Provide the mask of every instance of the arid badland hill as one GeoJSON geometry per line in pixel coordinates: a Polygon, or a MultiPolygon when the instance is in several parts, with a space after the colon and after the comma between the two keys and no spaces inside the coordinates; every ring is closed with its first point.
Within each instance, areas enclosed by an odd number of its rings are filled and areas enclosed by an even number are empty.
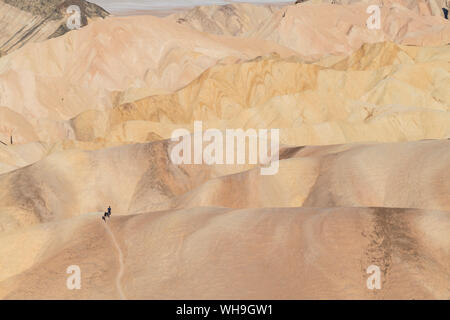
{"type": "MultiPolygon", "coordinates": [[[[63,24],[61,17],[41,28],[40,35],[19,44],[0,59],[0,299],[422,299],[450,299],[450,23],[440,13],[446,1],[311,1],[285,6],[261,6],[246,4],[200,7],[163,18],[151,16],[114,17],[88,4],[93,19],[84,27],[53,38],[52,34],[63,24]],[[174,164],[170,156],[177,142],[170,140],[173,131],[182,128],[194,132],[194,121],[201,121],[205,129],[280,129],[279,171],[273,175],[261,175],[262,163],[226,164],[174,164]],[[68,267],[76,265],[81,269],[81,290],[67,289],[68,267]],[[381,29],[367,27],[368,5],[380,5],[381,29]],[[369,290],[367,268],[373,264],[380,268],[381,289],[369,290]],[[104,222],[101,218],[108,205],[112,207],[112,217],[104,222]]],[[[51,6],[26,7],[18,1],[0,2],[0,17],[17,17],[6,24],[13,30],[53,11],[51,6]]]]}

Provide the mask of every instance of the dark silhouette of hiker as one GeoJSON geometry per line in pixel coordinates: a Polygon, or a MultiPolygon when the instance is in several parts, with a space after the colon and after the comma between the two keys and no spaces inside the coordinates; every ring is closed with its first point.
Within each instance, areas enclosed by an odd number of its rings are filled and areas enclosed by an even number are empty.
{"type": "Polygon", "coordinates": [[[104,214],[102,217],[103,221],[107,222],[106,221],[106,218],[110,218],[111,214],[111,207],[109,206],[106,213],[105,211],[104,214]]]}

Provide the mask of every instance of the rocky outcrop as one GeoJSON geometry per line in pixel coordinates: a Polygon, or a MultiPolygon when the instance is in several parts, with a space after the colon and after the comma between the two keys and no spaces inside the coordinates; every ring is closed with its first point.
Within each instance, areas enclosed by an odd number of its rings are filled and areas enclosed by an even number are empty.
{"type": "Polygon", "coordinates": [[[75,5],[80,8],[81,27],[87,25],[89,20],[95,18],[99,17],[103,18],[107,16],[108,12],[96,5],[83,0],[41,0],[37,1],[17,0],[0,0],[0,27],[3,31],[0,35],[0,56],[8,53],[21,47],[30,42],[40,41],[56,37],[62,35],[70,30],[67,26],[66,22],[70,15],[66,11],[69,6],[75,5]]]}
{"type": "Polygon", "coordinates": [[[182,25],[190,26],[197,30],[212,34],[236,36],[245,36],[263,25],[272,18],[274,12],[278,11],[281,6],[269,5],[254,5],[242,3],[235,3],[226,5],[202,6],[196,7],[192,9],[171,15],[166,18],[182,25]]]}

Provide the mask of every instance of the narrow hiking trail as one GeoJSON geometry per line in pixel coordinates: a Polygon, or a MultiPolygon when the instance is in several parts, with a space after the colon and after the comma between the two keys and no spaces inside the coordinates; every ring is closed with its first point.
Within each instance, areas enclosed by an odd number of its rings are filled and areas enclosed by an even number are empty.
{"type": "Polygon", "coordinates": [[[121,279],[123,275],[124,271],[123,253],[108,223],[109,222],[102,222],[104,221],[100,222],[103,224],[106,230],[110,236],[118,253],[119,263],[119,271],[116,277],[116,287],[119,293],[121,301],[122,300],[126,300],[126,298],[123,292],[121,284],[121,279]]]}

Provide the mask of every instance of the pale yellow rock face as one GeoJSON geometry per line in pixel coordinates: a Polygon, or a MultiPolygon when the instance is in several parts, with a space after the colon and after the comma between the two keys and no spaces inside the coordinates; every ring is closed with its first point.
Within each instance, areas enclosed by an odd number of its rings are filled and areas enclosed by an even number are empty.
{"type": "MultiPolygon", "coordinates": [[[[190,84],[173,94],[152,96],[121,105],[111,110],[99,121],[79,116],[75,121],[91,123],[88,127],[108,127],[105,134],[100,132],[89,139],[104,138],[110,141],[145,142],[150,133],[169,139],[173,130],[181,126],[193,131],[192,122],[202,120],[204,129],[215,128],[222,130],[229,128],[281,128],[281,143],[292,145],[315,145],[370,141],[387,142],[450,138],[450,99],[449,92],[450,52],[449,47],[413,47],[401,46],[391,43],[366,44],[354,53],[329,67],[325,67],[318,63],[306,63],[298,59],[283,59],[273,56],[240,63],[212,67],[190,84]]],[[[78,126],[73,126],[77,136],[82,134],[78,126]]]]}
{"type": "MultiPolygon", "coordinates": [[[[53,39],[29,43],[0,58],[0,299],[450,299],[450,23],[441,17],[442,1],[332,1],[312,0],[293,6],[259,6],[247,4],[201,7],[163,18],[151,16],[110,17],[90,22],[88,26],[53,39]],[[243,164],[175,164],[170,157],[179,143],[170,139],[175,130],[185,128],[195,140],[194,125],[201,120],[202,130],[215,129],[223,133],[230,129],[279,129],[280,150],[269,150],[278,171],[272,175],[260,174],[267,165],[260,157],[253,163],[247,148],[243,164]],[[368,5],[381,5],[381,30],[369,30],[366,26],[368,5]],[[68,267],[74,265],[81,267],[81,290],[67,289],[68,267]],[[369,290],[367,268],[373,264],[381,270],[381,289],[369,290]],[[112,207],[112,217],[104,222],[101,218],[108,205],[112,207]]],[[[0,16],[6,16],[5,5],[0,4],[0,16]]]]}

